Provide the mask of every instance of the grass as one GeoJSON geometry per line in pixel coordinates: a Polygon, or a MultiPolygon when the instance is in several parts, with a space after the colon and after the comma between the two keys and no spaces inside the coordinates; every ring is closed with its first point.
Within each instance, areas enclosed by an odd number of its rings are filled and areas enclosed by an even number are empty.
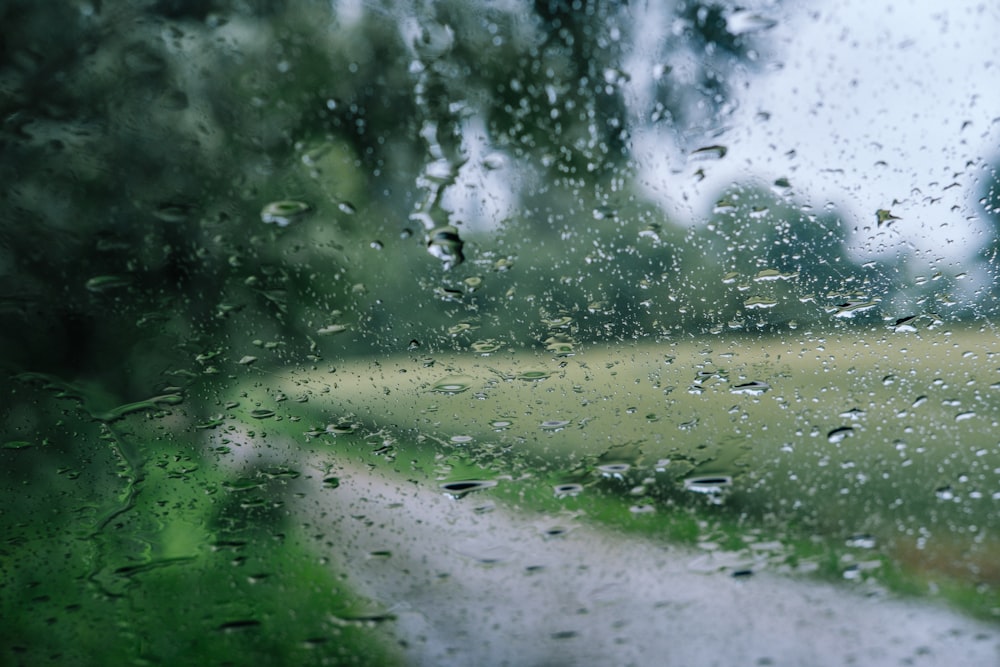
{"type": "Polygon", "coordinates": [[[249,405],[274,409],[286,419],[279,428],[298,438],[311,427],[315,436],[327,425],[347,421],[391,444],[376,460],[410,478],[420,472],[428,485],[463,478],[499,478],[504,481],[489,493],[525,511],[583,510],[591,520],[615,529],[689,543],[718,538],[735,549],[751,547],[745,538],[783,543],[769,565],[793,571],[816,571],[834,578],[856,577],[901,593],[937,592],[979,617],[1000,616],[999,515],[995,512],[1000,448],[992,434],[1000,419],[1000,343],[991,329],[957,328],[898,333],[880,328],[825,333],[793,332],[781,338],[721,337],[705,342],[659,342],[587,350],[566,359],[527,353],[411,356],[342,365],[332,369],[287,369],[260,379],[249,405]],[[731,477],[733,481],[717,498],[685,490],[684,480],[700,476],[731,477]],[[556,497],[554,487],[577,482],[584,488],[576,497],[556,497]],[[638,505],[656,512],[633,512],[638,505]]]}
{"type": "Polygon", "coordinates": [[[358,618],[356,611],[371,608],[339,576],[336,559],[320,559],[313,536],[281,509],[290,486],[290,473],[270,467],[220,464],[220,452],[203,452],[201,430],[191,428],[172,410],[136,414],[107,423],[95,422],[84,409],[47,397],[42,389],[32,402],[47,425],[45,444],[0,451],[3,457],[0,559],[0,663],[14,665],[200,664],[207,665],[398,665],[395,643],[376,618],[358,618]]]}

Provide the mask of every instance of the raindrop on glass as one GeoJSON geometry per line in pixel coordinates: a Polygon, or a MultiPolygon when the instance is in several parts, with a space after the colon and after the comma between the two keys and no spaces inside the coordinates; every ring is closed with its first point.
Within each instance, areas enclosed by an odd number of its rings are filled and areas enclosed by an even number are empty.
{"type": "Polygon", "coordinates": [[[282,200],[268,203],[262,210],[260,215],[261,219],[264,223],[275,224],[281,227],[287,226],[299,220],[303,217],[311,210],[309,205],[301,201],[289,200],[282,200]]]}

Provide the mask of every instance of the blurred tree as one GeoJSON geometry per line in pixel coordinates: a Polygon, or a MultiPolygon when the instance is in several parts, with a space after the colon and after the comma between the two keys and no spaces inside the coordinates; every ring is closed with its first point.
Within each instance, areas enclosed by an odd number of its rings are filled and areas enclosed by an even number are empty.
{"type": "MultiPolygon", "coordinates": [[[[201,373],[229,369],[258,342],[272,342],[269,354],[282,363],[311,356],[401,348],[421,330],[455,343],[445,332],[458,318],[504,312],[513,306],[506,293],[547,294],[561,304],[632,303],[650,279],[676,267],[679,247],[644,261],[635,249],[636,235],[654,212],[630,194],[629,56],[638,9],[606,1],[546,2],[501,9],[451,1],[420,9],[361,5],[356,12],[322,2],[199,3],[162,1],[51,5],[16,1],[3,5],[5,32],[0,67],[6,89],[0,170],[8,186],[3,194],[2,340],[6,365],[99,379],[125,396],[147,393],[169,368],[201,373]],[[427,230],[462,223],[441,207],[441,197],[468,160],[470,121],[482,118],[489,144],[516,160],[518,215],[504,222],[509,234],[472,236],[473,259],[524,257],[513,271],[473,291],[465,284],[490,268],[479,261],[443,277],[425,252],[410,214],[427,210],[427,230]],[[262,224],[259,212],[269,201],[304,201],[311,213],[285,228],[262,224]],[[624,260],[589,277],[587,257],[596,247],[624,260]],[[347,335],[317,340],[317,334],[348,323],[347,335]],[[410,305],[430,298],[431,308],[414,313],[410,305]]],[[[671,37],[657,47],[656,60],[694,53],[697,77],[659,77],[655,104],[663,118],[708,119],[726,100],[725,67],[753,67],[751,36],[728,32],[727,8],[703,3],[677,3],[654,17],[671,37]]],[[[640,321],[625,317],[613,330],[640,329],[640,321]]],[[[661,237],[684,240],[661,218],[661,237]]],[[[520,310],[534,313],[539,306],[529,301],[520,310]]]]}
{"type": "Polygon", "coordinates": [[[856,269],[846,255],[845,230],[837,213],[831,210],[819,215],[804,209],[791,199],[753,185],[736,184],[722,193],[706,226],[695,231],[682,272],[690,282],[677,292],[697,297],[706,307],[689,306],[696,312],[714,313],[716,327],[731,322],[747,322],[768,329],[795,320],[825,319],[824,310],[837,293],[850,289],[851,275],[856,269]]]}

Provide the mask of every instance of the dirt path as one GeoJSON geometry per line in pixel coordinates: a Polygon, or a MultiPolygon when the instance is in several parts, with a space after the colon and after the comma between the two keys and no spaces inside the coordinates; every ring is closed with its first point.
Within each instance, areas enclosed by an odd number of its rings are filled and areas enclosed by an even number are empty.
{"type": "Polygon", "coordinates": [[[299,510],[337,539],[332,559],[345,568],[351,585],[397,616],[391,625],[411,664],[458,665],[867,665],[935,665],[992,666],[1000,664],[1000,630],[934,605],[863,595],[855,590],[761,571],[742,577],[706,570],[704,553],[604,533],[578,524],[572,516],[522,516],[490,503],[488,490],[456,500],[433,490],[359,469],[343,471],[338,489],[324,489],[318,476],[308,482],[299,510]]]}

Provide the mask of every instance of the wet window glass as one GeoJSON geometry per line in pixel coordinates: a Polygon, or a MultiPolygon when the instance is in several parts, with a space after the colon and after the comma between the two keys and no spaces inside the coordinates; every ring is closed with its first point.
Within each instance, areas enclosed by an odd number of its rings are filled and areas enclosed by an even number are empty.
{"type": "Polygon", "coordinates": [[[483,1],[251,0],[10,0],[0,5],[0,424],[0,664],[627,665],[996,665],[1000,657],[1000,149],[1000,12],[991,3],[483,1]]]}

